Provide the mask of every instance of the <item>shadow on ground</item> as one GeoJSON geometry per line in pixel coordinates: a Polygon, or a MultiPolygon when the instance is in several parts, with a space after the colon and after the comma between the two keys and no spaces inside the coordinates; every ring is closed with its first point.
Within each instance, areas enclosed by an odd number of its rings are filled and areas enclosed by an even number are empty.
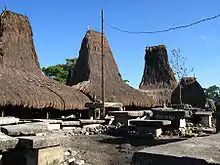
{"type": "Polygon", "coordinates": [[[126,144],[125,143],[132,145],[133,146],[139,147],[137,146],[153,146],[165,144],[169,143],[176,142],[184,140],[186,140],[186,138],[179,138],[159,139],[148,138],[140,137],[132,137],[126,136],[128,137],[124,137],[106,138],[98,141],[101,143],[114,144],[118,145],[122,144],[126,144]]]}

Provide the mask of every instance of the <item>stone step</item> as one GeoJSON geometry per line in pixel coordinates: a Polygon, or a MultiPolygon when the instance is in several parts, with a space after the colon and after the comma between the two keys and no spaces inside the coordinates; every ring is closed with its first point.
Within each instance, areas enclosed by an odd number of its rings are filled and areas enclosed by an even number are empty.
{"type": "Polygon", "coordinates": [[[172,124],[171,123],[171,121],[167,120],[144,120],[136,119],[132,119],[128,121],[129,125],[137,126],[142,127],[156,127],[160,128],[164,126],[172,124]]]}

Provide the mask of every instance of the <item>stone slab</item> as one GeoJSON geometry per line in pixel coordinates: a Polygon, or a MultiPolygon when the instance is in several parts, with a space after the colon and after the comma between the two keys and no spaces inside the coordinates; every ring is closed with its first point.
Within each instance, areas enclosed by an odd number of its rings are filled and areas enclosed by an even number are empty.
{"type": "Polygon", "coordinates": [[[154,164],[158,165],[162,165],[166,164],[173,165],[180,164],[178,165],[193,164],[200,164],[204,165],[209,164],[220,164],[220,154],[219,150],[220,144],[220,134],[210,136],[193,138],[191,138],[191,139],[179,142],[175,142],[163,145],[160,145],[152,147],[148,147],[135,153],[133,156],[131,165],[150,165],[154,164]]]}
{"type": "Polygon", "coordinates": [[[28,123],[24,124],[12,125],[3,126],[1,127],[1,131],[7,135],[11,136],[28,135],[34,135],[38,133],[41,133],[49,131],[48,127],[48,123],[38,122],[36,123],[28,123]]]}
{"type": "Polygon", "coordinates": [[[198,111],[194,112],[194,115],[197,116],[211,116],[212,114],[212,112],[210,111],[198,111]]]}
{"type": "Polygon", "coordinates": [[[64,121],[60,124],[63,126],[80,126],[80,121],[64,121]]]}
{"type": "Polygon", "coordinates": [[[23,137],[18,137],[19,141],[18,146],[21,147],[29,148],[34,149],[44,148],[48,147],[59,146],[61,142],[61,140],[64,140],[62,136],[21,136],[23,137]]]}
{"type": "Polygon", "coordinates": [[[147,114],[147,112],[145,111],[108,111],[108,114],[116,117],[119,116],[124,116],[137,117],[141,117],[147,114]]]}
{"type": "Polygon", "coordinates": [[[171,123],[171,121],[167,120],[144,120],[136,119],[132,119],[128,121],[129,125],[139,126],[152,127],[159,127],[159,128],[164,126],[172,124],[171,123]]]}
{"type": "Polygon", "coordinates": [[[13,137],[8,136],[0,132],[0,151],[2,151],[15,148],[15,147],[18,143],[18,139],[13,137]]]}
{"type": "Polygon", "coordinates": [[[62,122],[62,120],[58,120],[48,119],[29,119],[30,121],[35,122],[46,122],[50,124],[61,124],[62,122]]]}
{"type": "Polygon", "coordinates": [[[47,127],[48,125],[48,129],[49,131],[53,130],[57,130],[61,129],[61,124],[57,123],[51,123],[53,124],[48,123],[47,127]]]}
{"type": "Polygon", "coordinates": [[[176,120],[185,118],[191,116],[191,112],[184,110],[158,110],[152,109],[153,115],[152,119],[153,117],[153,119],[166,120],[176,120]]]}
{"type": "MultiPolygon", "coordinates": [[[[105,105],[104,106],[107,108],[122,108],[123,107],[123,103],[119,102],[105,102],[105,105]]],[[[103,105],[102,103],[96,102],[89,102],[91,103],[87,103],[86,102],[85,107],[90,108],[101,108],[103,105]]]]}
{"type": "Polygon", "coordinates": [[[88,124],[101,124],[105,123],[105,120],[95,120],[83,119],[79,119],[81,125],[88,124]]]}
{"type": "Polygon", "coordinates": [[[15,124],[19,122],[19,118],[11,117],[0,117],[0,125],[4,125],[15,124]]]}

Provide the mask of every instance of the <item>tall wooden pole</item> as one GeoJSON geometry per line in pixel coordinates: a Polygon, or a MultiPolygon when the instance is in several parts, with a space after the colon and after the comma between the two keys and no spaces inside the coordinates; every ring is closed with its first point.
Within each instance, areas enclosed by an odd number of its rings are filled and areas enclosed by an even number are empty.
{"type": "Polygon", "coordinates": [[[101,15],[102,19],[101,21],[102,29],[101,42],[101,46],[102,62],[102,66],[101,64],[102,68],[102,73],[101,71],[102,75],[102,102],[103,106],[102,104],[103,108],[102,106],[103,113],[103,117],[105,117],[105,76],[104,61],[104,11],[102,8],[101,15]]]}

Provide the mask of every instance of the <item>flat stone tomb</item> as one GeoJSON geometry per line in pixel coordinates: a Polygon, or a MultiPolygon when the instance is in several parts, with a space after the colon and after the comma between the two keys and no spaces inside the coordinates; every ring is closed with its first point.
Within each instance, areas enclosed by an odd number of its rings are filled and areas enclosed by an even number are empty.
{"type": "Polygon", "coordinates": [[[113,122],[118,123],[118,122],[125,125],[128,125],[128,120],[131,119],[135,119],[146,116],[150,117],[152,114],[152,112],[150,111],[142,110],[140,111],[109,111],[108,114],[115,117],[115,121],[113,122]]]}
{"type": "Polygon", "coordinates": [[[151,134],[155,136],[155,137],[159,137],[162,133],[162,129],[161,128],[163,127],[171,124],[171,121],[167,120],[144,120],[136,119],[132,119],[128,121],[131,131],[132,130],[139,134],[139,136],[145,136],[151,134]]]}
{"type": "Polygon", "coordinates": [[[184,165],[193,164],[200,165],[198,164],[205,165],[220,165],[220,154],[219,150],[220,142],[220,134],[210,136],[193,138],[191,138],[191,139],[178,142],[169,143],[169,144],[155,146],[146,148],[137,152],[133,155],[132,161],[131,165],[153,165],[151,164],[160,165],[184,165]]]}
{"type": "Polygon", "coordinates": [[[169,120],[171,121],[171,125],[169,126],[176,128],[182,128],[186,127],[186,123],[185,118],[188,117],[189,117],[189,112],[185,110],[168,110],[156,109],[152,109],[153,115],[152,119],[161,120],[169,120]]]}
{"type": "Polygon", "coordinates": [[[195,117],[199,117],[200,119],[200,124],[205,127],[212,127],[212,112],[210,111],[198,111],[194,112],[195,117]]]}
{"type": "Polygon", "coordinates": [[[28,136],[24,136],[26,137],[19,137],[19,139],[18,148],[9,152],[7,152],[3,153],[3,164],[6,165],[59,165],[62,160],[63,162],[63,149],[58,145],[60,145],[61,137],[56,137],[52,136],[48,137],[28,136]]]}

